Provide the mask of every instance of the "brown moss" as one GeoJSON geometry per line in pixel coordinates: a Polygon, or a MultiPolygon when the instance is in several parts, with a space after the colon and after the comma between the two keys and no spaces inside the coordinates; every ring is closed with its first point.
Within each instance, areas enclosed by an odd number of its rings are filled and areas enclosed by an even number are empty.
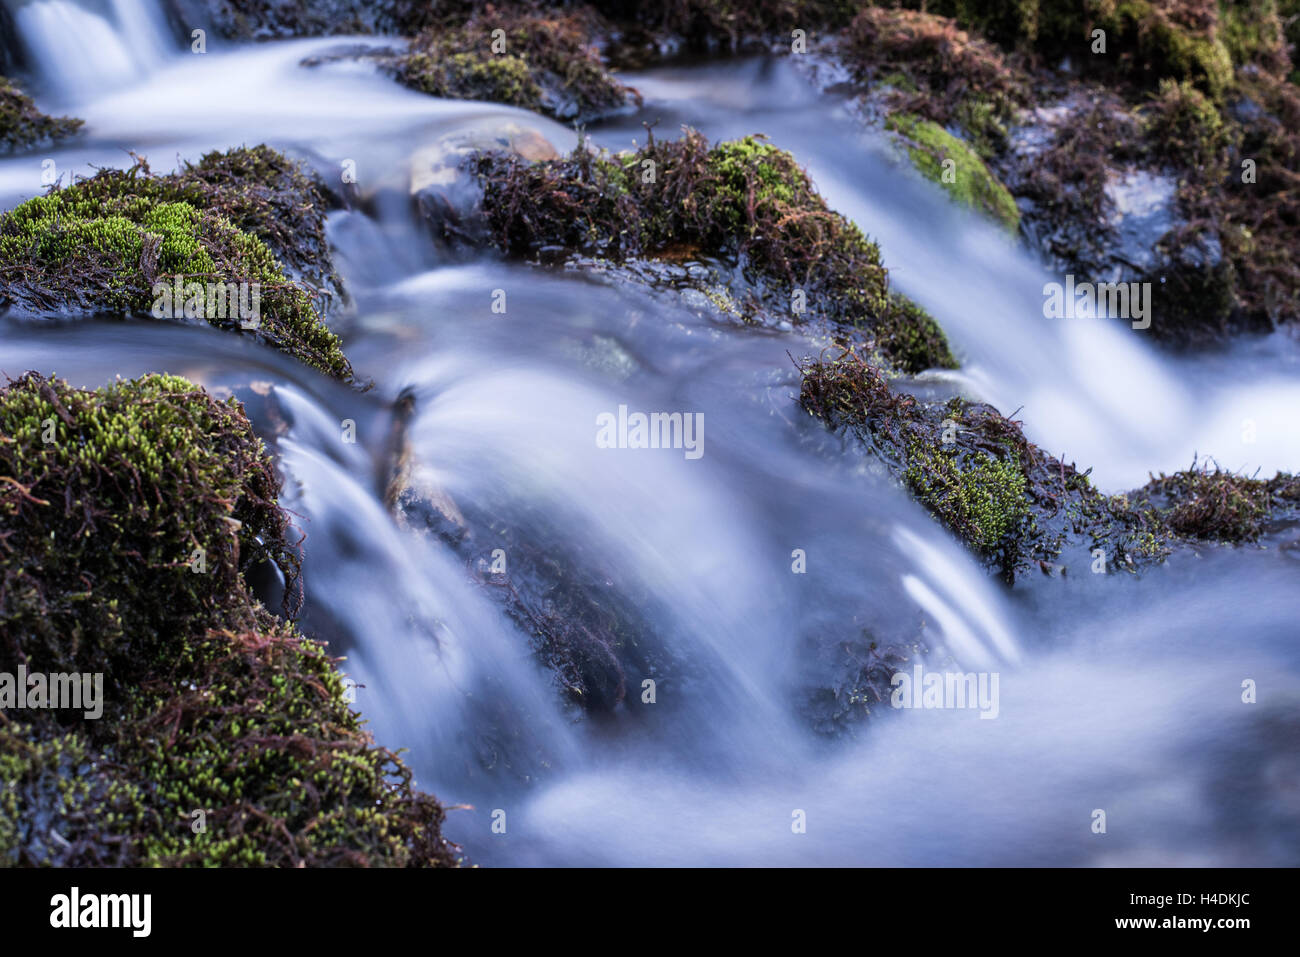
{"type": "Polygon", "coordinates": [[[861,6],[854,0],[685,0],[670,0],[666,3],[643,0],[595,0],[592,6],[617,24],[628,39],[634,38],[638,27],[645,33],[644,45],[651,46],[669,39],[679,40],[690,49],[707,50],[722,48],[730,50],[757,49],[770,40],[789,42],[793,29],[803,29],[811,36],[817,32],[837,29],[847,23],[861,6]]]}
{"type": "Polygon", "coordinates": [[[911,374],[916,374],[932,368],[955,369],[960,365],[952,353],[946,337],[936,321],[920,306],[898,293],[891,292],[887,311],[874,330],[877,348],[901,371],[911,374]]]}
{"type": "Polygon", "coordinates": [[[961,127],[981,155],[988,156],[1005,146],[1007,129],[1018,108],[1027,102],[1028,77],[991,44],[960,29],[952,20],[914,11],[870,7],[861,11],[844,31],[844,55],[860,82],[891,85],[890,107],[894,111],[916,115],[945,127],[953,125],[961,127]]]}
{"type": "Polygon", "coordinates": [[[1194,462],[1191,468],[1169,475],[1162,473],[1133,495],[1134,499],[1153,503],[1160,508],[1171,529],[1180,535],[1193,539],[1237,543],[1258,541],[1267,522],[1285,512],[1294,512],[1300,501],[1300,480],[1281,472],[1269,481],[1227,472],[1211,462],[1200,465],[1194,462]]]}
{"type": "Polygon", "coordinates": [[[887,275],[876,247],[851,223],[829,209],[792,156],[753,136],[711,147],[700,133],[688,129],[679,141],[653,139],[637,152],[608,157],[580,149],[566,159],[531,164],[512,154],[478,153],[472,165],[484,188],[483,209],[496,245],[509,254],[551,260],[581,254],[620,259],[669,255],[682,247],[735,266],[774,309],[788,315],[796,289],[806,297],[806,319],[820,317],[842,324],[872,326],[887,314],[887,275]]]}
{"type": "Polygon", "coordinates": [[[526,6],[495,6],[490,3],[462,20],[430,26],[414,38],[405,53],[380,57],[380,63],[404,85],[438,97],[499,102],[545,113],[558,119],[584,122],[622,107],[637,95],[607,72],[592,43],[592,25],[590,16],[526,6]]]}

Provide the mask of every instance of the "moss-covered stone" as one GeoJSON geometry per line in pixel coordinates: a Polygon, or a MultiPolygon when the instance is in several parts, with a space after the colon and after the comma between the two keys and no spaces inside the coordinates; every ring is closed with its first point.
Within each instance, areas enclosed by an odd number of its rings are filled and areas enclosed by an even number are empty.
{"type": "Polygon", "coordinates": [[[1013,233],[1018,230],[1020,213],[1010,193],[984,163],[1007,146],[1008,127],[1019,108],[1027,102],[1027,76],[1009,64],[994,46],[959,29],[952,20],[917,11],[872,8],[862,10],[844,31],[841,52],[855,79],[876,103],[871,113],[885,114],[885,127],[899,136],[911,161],[923,175],[941,185],[954,200],[989,216],[1013,233]]]}
{"type": "Polygon", "coordinates": [[[1008,5],[985,0],[937,0],[921,5],[928,13],[868,8],[843,32],[843,55],[858,81],[875,87],[892,77],[891,92],[876,97],[884,113],[906,113],[960,135],[1020,203],[1024,229],[1064,273],[1151,283],[1157,289],[1150,334],[1175,346],[1206,345],[1233,333],[1265,331],[1300,316],[1300,271],[1297,267],[1300,92],[1287,78],[1294,70],[1289,40],[1298,37],[1295,0],[1028,0],[1008,5]],[[1177,185],[1171,201],[1148,194],[1140,214],[1132,216],[1113,197],[1141,193],[1141,182],[1158,178],[1177,185]],[[1105,51],[1093,51],[1092,30],[1105,31],[1105,51]],[[976,34],[1000,43],[1006,55],[991,50],[976,34]],[[1053,69],[1068,58],[1070,70],[1053,69]]]}
{"type": "Polygon", "coordinates": [[[1221,181],[1227,174],[1227,152],[1232,143],[1228,125],[1212,101],[1188,82],[1164,79],[1144,112],[1144,131],[1149,147],[1161,155],[1176,157],[1194,164],[1199,178],[1212,182],[1221,181]]]}
{"type": "Polygon", "coordinates": [[[1232,83],[1233,60],[1220,35],[1217,0],[1018,0],[1010,4],[992,0],[911,0],[903,5],[953,19],[959,26],[1006,46],[1054,62],[1065,56],[1085,71],[1118,76],[1125,81],[1153,87],[1160,78],[1191,81],[1216,98],[1232,83]],[[1093,30],[1106,31],[1106,53],[1092,53],[1093,30]]]}
{"type": "Polygon", "coordinates": [[[1020,213],[1013,197],[984,164],[975,150],[933,122],[911,114],[895,113],[888,117],[885,126],[901,135],[914,165],[923,175],[942,186],[955,201],[990,216],[1013,234],[1019,230],[1020,213]]]}
{"type": "Polygon", "coordinates": [[[1232,543],[1254,542],[1260,538],[1268,521],[1296,512],[1300,505],[1300,479],[1281,472],[1270,480],[1242,476],[1208,465],[1194,466],[1169,476],[1162,473],[1129,497],[1133,500],[1152,504],[1159,508],[1170,528],[1179,535],[1198,540],[1232,543]]]}
{"type": "Polygon", "coordinates": [[[127,170],[106,170],[23,203],[0,218],[0,300],[37,314],[60,311],[148,314],[171,318],[200,318],[217,327],[250,334],[332,376],[350,380],[351,371],[338,338],[323,321],[311,293],[288,276],[289,267],[317,279],[329,268],[323,225],[323,198],[314,183],[292,164],[266,147],[210,154],[197,165],[168,176],[154,176],[142,161],[127,170]],[[259,291],[259,313],[251,323],[236,310],[189,287],[189,283],[221,287],[243,283],[259,291]],[[182,297],[172,295],[178,276],[182,297]]]}
{"type": "Polygon", "coordinates": [[[380,56],[380,61],[402,84],[433,96],[499,102],[544,113],[559,119],[583,122],[621,108],[637,95],[610,75],[592,46],[588,18],[579,13],[488,5],[461,22],[435,25],[418,34],[403,54],[380,56]]]}
{"type": "Polygon", "coordinates": [[[902,476],[910,491],[949,528],[978,552],[990,554],[1012,547],[1029,515],[1025,493],[1025,479],[1014,454],[1004,460],[978,451],[968,454],[933,449],[918,442],[909,447],[908,465],[902,476]]]}
{"type": "Polygon", "coordinates": [[[1093,550],[1100,548],[1115,568],[1137,568],[1165,555],[1168,533],[1154,511],[1123,507],[1099,494],[1083,472],[1045,453],[1026,439],[1018,425],[989,406],[957,400],[926,402],[892,390],[882,372],[850,350],[835,358],[804,364],[800,398],[803,408],[835,429],[847,429],[873,450],[896,478],[952,532],[1009,582],[1034,565],[1050,573],[1068,550],[1070,560],[1091,562],[1093,550]]]}
{"type": "Polygon", "coordinates": [[[1188,180],[1195,214],[1224,224],[1224,248],[1238,278],[1234,288],[1237,309],[1256,327],[1268,328],[1300,318],[1300,90],[1294,83],[1262,71],[1244,72],[1238,82],[1239,108],[1232,112],[1225,161],[1228,176],[1208,183],[1188,180]]]}
{"type": "Polygon", "coordinates": [[[0,152],[8,152],[32,147],[61,140],[73,135],[84,124],[81,119],[66,117],[50,117],[40,112],[31,99],[4,77],[0,75],[0,152]]]}
{"type": "Polygon", "coordinates": [[[868,7],[860,12],[842,34],[841,55],[857,81],[873,91],[888,86],[897,92],[883,99],[887,112],[922,112],[924,118],[943,126],[956,126],[980,155],[986,159],[1005,147],[1008,128],[1020,107],[1028,103],[1029,78],[993,45],[958,28],[952,20],[916,11],[868,7]]]}
{"type": "Polygon", "coordinates": [[[437,5],[411,0],[282,0],[206,0],[203,6],[214,27],[224,36],[244,41],[278,38],[401,32],[407,19],[425,11],[420,8],[467,6],[441,0],[437,5]]]}
{"type": "Polygon", "coordinates": [[[234,400],[221,404],[184,379],[154,375],[88,392],[30,373],[0,390],[0,672],[101,673],[104,712],[97,721],[67,710],[11,710],[0,717],[0,863],[32,865],[414,865],[454,863],[453,851],[438,835],[443,811],[433,799],[412,789],[410,774],[391,753],[375,747],[346,705],[342,680],[324,649],[269,613],[252,595],[242,573],[260,561],[276,564],[292,585],[298,571],[271,461],[234,400]]]}
{"type": "Polygon", "coordinates": [[[710,259],[736,268],[772,312],[800,321],[823,319],[850,329],[860,327],[873,334],[883,354],[908,372],[932,365],[952,367],[953,359],[935,322],[920,310],[891,299],[878,248],[856,226],[830,210],[791,155],[754,136],[713,146],[697,132],[689,130],[675,142],[653,139],[637,152],[612,156],[581,149],[565,159],[533,163],[507,153],[480,153],[471,164],[484,189],[482,208],[495,244],[509,254],[552,261],[581,254],[617,260],[653,257],[710,259]]]}
{"type": "Polygon", "coordinates": [[[1062,563],[1097,570],[1135,570],[1163,560],[1174,548],[1191,541],[1237,543],[1258,540],[1268,525],[1300,516],[1300,480],[1283,472],[1268,481],[1197,467],[1156,479],[1128,495],[1104,496],[1094,487],[1087,474],[1044,452],[1025,438],[1019,425],[988,406],[955,398],[945,402],[926,402],[892,390],[881,371],[849,350],[835,358],[803,364],[800,402],[803,408],[832,427],[854,433],[937,519],[1009,582],[1034,565],[1051,574],[1062,563]]]}
{"type": "Polygon", "coordinates": [[[1233,76],[1232,58],[1218,35],[1216,3],[1209,0],[1091,0],[1088,21],[1090,25],[1107,31],[1107,55],[1094,57],[1089,63],[1106,65],[1113,56],[1120,73],[1134,81],[1150,87],[1165,78],[1192,82],[1214,98],[1221,97],[1231,83],[1233,76]]]}
{"type": "Polygon", "coordinates": [[[820,31],[838,29],[850,21],[862,4],[857,0],[680,0],[667,4],[645,0],[596,0],[591,5],[619,26],[619,45],[629,46],[638,41],[646,48],[683,46],[691,50],[710,51],[721,48],[732,51],[759,50],[774,42],[790,43],[793,29],[803,29],[810,38],[820,31]]]}

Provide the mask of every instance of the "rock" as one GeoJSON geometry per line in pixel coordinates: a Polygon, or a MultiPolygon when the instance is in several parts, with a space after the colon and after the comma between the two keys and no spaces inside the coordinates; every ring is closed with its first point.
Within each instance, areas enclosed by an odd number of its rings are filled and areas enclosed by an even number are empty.
{"type": "Polygon", "coordinates": [[[245,574],[265,564],[273,568],[268,585],[297,581],[298,565],[287,518],[277,504],[280,484],[270,457],[236,402],[219,402],[185,379],[154,374],[89,392],[30,373],[0,388],[0,510],[5,516],[4,548],[0,550],[0,673],[95,673],[102,679],[99,720],[70,720],[66,708],[8,709],[0,736],[0,864],[39,866],[426,866],[456,864],[455,849],[441,838],[442,806],[412,786],[411,773],[394,754],[375,746],[346,700],[343,680],[325,649],[259,603],[245,574]]]}

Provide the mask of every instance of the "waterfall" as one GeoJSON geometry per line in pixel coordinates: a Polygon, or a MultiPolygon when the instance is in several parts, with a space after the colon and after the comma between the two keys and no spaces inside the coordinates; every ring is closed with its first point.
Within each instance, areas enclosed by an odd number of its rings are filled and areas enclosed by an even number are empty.
{"type": "Polygon", "coordinates": [[[153,72],[177,49],[159,6],[152,0],[28,0],[16,3],[8,0],[19,37],[39,83],[57,102],[71,102],[136,82],[153,72]]]}

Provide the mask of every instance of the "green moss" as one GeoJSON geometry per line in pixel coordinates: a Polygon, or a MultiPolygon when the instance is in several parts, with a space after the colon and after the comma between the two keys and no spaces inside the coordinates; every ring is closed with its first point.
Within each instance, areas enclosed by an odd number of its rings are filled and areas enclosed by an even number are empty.
{"type": "Polygon", "coordinates": [[[401,59],[397,77],[403,84],[430,95],[448,98],[492,101],[536,110],[540,103],[541,91],[531,74],[525,61],[518,57],[458,53],[447,55],[436,53],[414,52],[401,59]]]}
{"type": "Polygon", "coordinates": [[[1010,4],[987,0],[909,0],[903,5],[954,19],[960,28],[972,30],[1004,46],[1054,61],[1067,54],[1085,69],[1114,73],[1151,88],[1162,78],[1191,81],[1217,100],[1230,87],[1233,77],[1233,58],[1226,43],[1232,43],[1240,53],[1269,30],[1263,12],[1237,12],[1250,4],[1224,3],[1225,23],[1216,25],[1218,11],[1213,3],[1189,4],[1179,0],[1019,0],[1010,4]],[[1107,50],[1105,54],[1091,54],[1092,29],[1106,30],[1107,50]]]}
{"type": "Polygon", "coordinates": [[[902,476],[912,493],[951,530],[977,551],[995,553],[1020,534],[1022,525],[1030,514],[1025,498],[1026,484],[1018,462],[1013,457],[1007,461],[998,460],[980,452],[967,456],[914,442],[909,448],[908,465],[902,476]]]}
{"type": "Polygon", "coordinates": [[[1235,65],[1255,64],[1276,73],[1283,74],[1288,64],[1283,20],[1279,13],[1279,0],[1219,0],[1218,32],[1221,40],[1235,65]]]}
{"type": "Polygon", "coordinates": [[[156,375],[88,393],[31,374],[6,387],[0,409],[0,472],[7,480],[0,506],[9,533],[5,580],[5,632],[10,652],[39,658],[51,669],[111,672],[124,682],[138,676],[137,669],[178,651],[172,638],[231,596],[248,598],[238,573],[251,562],[270,559],[292,571],[289,551],[272,543],[282,542],[287,523],[274,504],[276,481],[264,451],[235,405],[216,403],[185,380],[156,375]],[[189,569],[195,551],[204,553],[210,571],[200,576],[189,569]]]}
{"type": "MultiPolygon", "coordinates": [[[[292,184],[299,172],[276,167],[287,162],[253,150],[207,156],[202,163],[172,176],[154,177],[142,163],[127,171],[107,170],[19,205],[0,219],[0,294],[37,312],[53,309],[150,314],[158,298],[154,284],[171,285],[177,275],[183,282],[246,283],[260,287],[260,321],[255,331],[243,328],[239,315],[204,316],[214,326],[257,336],[278,349],[338,378],[352,376],[338,337],[324,324],[307,290],[290,281],[281,262],[258,231],[287,251],[286,258],[306,263],[315,250],[324,254],[323,226],[317,236],[307,227],[301,235],[285,234],[297,223],[313,224],[306,212],[291,212],[287,222],[276,218],[280,208],[265,195],[268,190],[292,184]]],[[[280,198],[277,203],[292,202],[301,192],[280,198]]]]}
{"type": "Polygon", "coordinates": [[[878,76],[877,83],[882,86],[886,86],[912,93],[920,92],[917,85],[906,73],[897,70],[878,76]]]}
{"type": "Polygon", "coordinates": [[[886,127],[903,136],[911,161],[923,175],[942,186],[954,200],[989,216],[1013,233],[1019,230],[1020,213],[1011,194],[989,171],[977,153],[970,147],[934,123],[912,114],[894,113],[887,118],[886,127]]]}
{"type": "Polygon", "coordinates": [[[27,148],[68,138],[77,132],[83,124],[83,120],[67,117],[50,117],[40,112],[30,98],[12,85],[7,78],[0,76],[0,153],[27,148]]]}
{"type": "Polygon", "coordinates": [[[802,185],[798,169],[793,167],[790,155],[757,137],[749,136],[742,139],[720,143],[709,153],[709,169],[720,181],[719,190],[727,195],[731,203],[737,207],[747,199],[750,188],[754,187],[754,199],[764,205],[776,203],[789,204],[795,202],[802,185]]]}
{"type": "Polygon", "coordinates": [[[1107,30],[1108,55],[1116,57],[1126,75],[1149,86],[1164,78],[1192,81],[1214,99],[1220,98],[1232,82],[1233,69],[1231,56],[1214,29],[1198,30],[1179,22],[1165,9],[1175,5],[1149,2],[1149,0],[1093,0],[1095,12],[1092,18],[1093,26],[1107,30]]]}
{"type": "Polygon", "coordinates": [[[921,114],[942,126],[955,125],[961,128],[979,155],[989,158],[1006,146],[1009,125],[1014,120],[1017,110],[1028,103],[1029,79],[1018,66],[1008,62],[998,49],[981,38],[969,35],[950,20],[924,12],[868,7],[860,12],[845,31],[844,56],[856,79],[869,87],[887,86],[886,109],[921,114]]]}
{"type": "Polygon", "coordinates": [[[30,373],[0,391],[0,516],[5,532],[0,557],[0,671],[101,673],[104,687],[103,718],[83,721],[80,712],[48,710],[15,711],[0,727],[0,863],[74,866],[371,864],[384,865],[451,863],[452,852],[439,836],[442,808],[412,788],[410,774],[391,753],[374,747],[345,703],[340,675],[322,648],[270,614],[251,594],[242,572],[264,560],[281,567],[292,588],[298,568],[285,517],[274,502],[279,484],[268,456],[235,401],[219,403],[183,378],[153,375],[90,392],[30,373]]]}
{"type": "Polygon", "coordinates": [[[1160,155],[1181,157],[1193,167],[1199,177],[1212,182],[1222,180],[1227,174],[1227,153],[1232,144],[1228,127],[1219,111],[1209,99],[1188,82],[1165,79],[1160,82],[1159,89],[1148,108],[1144,120],[1144,133],[1160,155]]]}
{"type": "Polygon", "coordinates": [[[1245,477],[1197,465],[1169,476],[1162,475],[1128,495],[1103,496],[1084,472],[1045,453],[1025,438],[1019,425],[986,406],[958,399],[929,403],[891,390],[884,374],[849,350],[833,359],[802,364],[801,407],[831,427],[855,434],[920,502],[975,553],[1010,580],[1034,566],[1050,573],[1062,560],[1091,571],[1099,554],[1105,558],[1106,570],[1135,570],[1164,560],[1177,547],[1192,541],[1253,542],[1279,523],[1300,518],[1300,478],[1283,472],[1268,480],[1245,477]]]}

